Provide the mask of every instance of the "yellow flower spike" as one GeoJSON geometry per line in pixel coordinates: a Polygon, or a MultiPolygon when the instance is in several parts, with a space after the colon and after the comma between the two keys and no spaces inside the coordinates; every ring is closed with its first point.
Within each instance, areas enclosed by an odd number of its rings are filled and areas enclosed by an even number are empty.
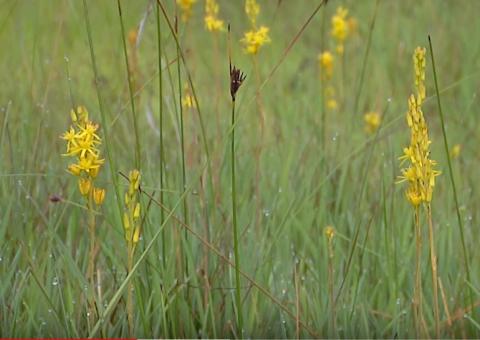
{"type": "Polygon", "coordinates": [[[331,20],[331,34],[333,38],[337,41],[337,47],[336,49],[338,54],[343,54],[344,47],[344,43],[349,33],[349,25],[347,21],[348,10],[340,6],[337,9],[335,14],[331,20]]]}
{"type": "Polygon", "coordinates": [[[416,47],[413,57],[414,65],[415,80],[415,84],[417,91],[417,102],[420,106],[426,96],[425,81],[425,77],[426,57],[425,59],[426,52],[426,48],[416,47]]]}
{"type": "Polygon", "coordinates": [[[324,233],[330,243],[331,239],[332,240],[335,235],[335,230],[333,226],[329,225],[324,228],[324,233]]]}
{"type": "Polygon", "coordinates": [[[186,22],[187,21],[188,21],[192,14],[193,9],[192,11],[193,5],[198,1],[196,0],[178,0],[176,1],[182,12],[182,21],[186,22]]]}
{"type": "Polygon", "coordinates": [[[400,176],[400,181],[407,181],[409,186],[406,191],[407,200],[415,207],[422,203],[429,203],[432,198],[433,190],[435,183],[435,177],[441,173],[433,168],[437,163],[430,159],[430,146],[431,142],[428,135],[428,128],[422,110],[421,105],[426,96],[424,83],[425,81],[425,68],[426,64],[425,57],[425,48],[417,47],[413,55],[413,59],[415,78],[415,85],[417,92],[417,96],[411,95],[408,100],[407,123],[410,130],[410,145],[404,149],[404,155],[400,157],[401,164],[408,160],[409,164],[402,172],[402,176],[400,176]]]}
{"type": "Polygon", "coordinates": [[[320,68],[322,71],[322,77],[326,80],[332,79],[334,63],[334,58],[332,53],[328,51],[326,51],[320,54],[319,53],[318,59],[320,68]]]}
{"type": "Polygon", "coordinates": [[[258,30],[252,30],[245,33],[244,38],[240,40],[245,46],[245,53],[254,55],[258,53],[259,49],[265,44],[270,42],[269,33],[269,28],[265,26],[261,26],[258,30]]]}
{"type": "Polygon", "coordinates": [[[94,202],[98,205],[102,205],[104,201],[106,192],[105,189],[98,188],[94,188],[93,190],[93,194],[94,202]]]}
{"type": "Polygon", "coordinates": [[[91,190],[92,184],[91,180],[88,178],[79,178],[78,183],[80,192],[83,196],[87,196],[91,190]]]}
{"type": "Polygon", "coordinates": [[[336,100],[334,99],[328,99],[326,105],[328,109],[332,110],[336,110],[338,108],[338,104],[336,100]]]}
{"type": "Polygon", "coordinates": [[[454,159],[458,158],[461,152],[462,147],[461,144],[457,144],[455,145],[454,145],[451,151],[451,157],[454,159]]]}
{"type": "Polygon", "coordinates": [[[219,6],[216,1],[217,0],[206,0],[206,14],[204,19],[207,30],[211,32],[222,31],[224,30],[224,22],[218,18],[219,6]]]}
{"type": "Polygon", "coordinates": [[[245,5],[245,11],[251,23],[252,27],[256,27],[256,21],[258,16],[260,12],[260,7],[256,1],[257,0],[246,0],[245,5]]]}
{"type": "Polygon", "coordinates": [[[370,134],[372,134],[376,132],[381,123],[381,115],[377,112],[373,111],[365,114],[364,117],[365,127],[365,131],[370,134]]]}

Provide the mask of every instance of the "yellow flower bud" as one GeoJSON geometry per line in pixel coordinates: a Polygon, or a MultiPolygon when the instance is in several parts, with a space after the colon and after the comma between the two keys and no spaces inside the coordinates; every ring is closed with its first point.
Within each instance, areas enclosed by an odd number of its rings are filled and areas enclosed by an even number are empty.
{"type": "Polygon", "coordinates": [[[140,203],[137,203],[134,210],[133,217],[134,219],[138,219],[140,216],[140,203]]]}
{"type": "Polygon", "coordinates": [[[130,222],[128,214],[125,212],[123,216],[124,229],[126,230],[130,229],[130,222]]]}
{"type": "Polygon", "coordinates": [[[333,238],[335,234],[335,230],[333,226],[329,225],[324,228],[324,233],[328,240],[329,241],[331,241],[333,238]]]}
{"type": "Polygon", "coordinates": [[[80,178],[78,182],[79,186],[80,193],[84,196],[87,196],[91,190],[92,184],[91,180],[88,178],[89,179],[84,178],[80,178]]]}
{"type": "Polygon", "coordinates": [[[70,114],[72,122],[76,122],[77,120],[77,116],[75,112],[76,111],[72,109],[70,112],[70,114]]]}
{"type": "Polygon", "coordinates": [[[141,228],[137,227],[134,232],[133,239],[133,243],[135,244],[139,241],[140,229],[141,228]]]}
{"type": "Polygon", "coordinates": [[[76,176],[80,176],[81,172],[81,168],[76,164],[70,164],[68,167],[68,171],[72,174],[76,176]]]}
{"type": "Polygon", "coordinates": [[[94,200],[97,205],[101,205],[104,201],[106,192],[105,189],[98,188],[94,188],[93,191],[93,196],[94,200]]]}

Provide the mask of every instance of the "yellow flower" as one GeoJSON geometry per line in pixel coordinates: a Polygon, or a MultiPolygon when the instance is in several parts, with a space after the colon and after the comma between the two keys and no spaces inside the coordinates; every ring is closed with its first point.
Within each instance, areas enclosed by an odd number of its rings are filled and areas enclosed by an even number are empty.
{"type": "Polygon", "coordinates": [[[342,55],[344,48],[344,43],[349,33],[349,24],[347,21],[348,10],[340,6],[337,8],[336,13],[331,20],[332,29],[331,27],[331,34],[337,42],[337,53],[342,55]]]}
{"type": "Polygon", "coordinates": [[[338,108],[338,104],[336,100],[334,99],[328,99],[326,105],[328,109],[332,110],[336,110],[338,108]]]}
{"type": "Polygon", "coordinates": [[[186,94],[183,98],[182,101],[182,105],[183,107],[188,109],[189,108],[193,108],[195,107],[195,103],[193,98],[190,94],[186,94]]]}
{"type": "Polygon", "coordinates": [[[141,174],[137,169],[130,171],[128,178],[129,178],[129,186],[128,190],[125,194],[125,200],[124,225],[125,239],[130,246],[133,246],[139,241],[141,224],[140,217],[140,210],[139,193],[141,174]]]}
{"type": "Polygon", "coordinates": [[[425,75],[425,49],[418,47],[415,51],[414,56],[415,84],[417,91],[417,97],[410,95],[408,102],[407,123],[410,129],[410,145],[404,149],[404,155],[399,158],[403,162],[408,161],[409,165],[403,170],[400,182],[407,181],[409,186],[406,191],[406,195],[407,199],[412,205],[417,206],[423,202],[428,204],[431,200],[436,176],[440,175],[440,172],[434,169],[436,162],[430,159],[430,146],[431,142],[428,135],[428,128],[425,121],[421,106],[422,102],[425,97],[425,89],[424,85],[425,75]]]}
{"type": "Polygon", "coordinates": [[[270,29],[264,26],[262,26],[257,30],[254,29],[245,33],[244,37],[241,41],[245,44],[245,52],[249,54],[257,54],[261,46],[271,41],[268,34],[270,29]]]}
{"type": "Polygon", "coordinates": [[[334,58],[332,53],[328,51],[319,54],[318,59],[320,68],[322,71],[322,77],[327,80],[331,79],[333,72],[334,62],[334,58]]]}
{"type": "Polygon", "coordinates": [[[192,14],[192,8],[194,4],[198,0],[175,0],[182,11],[182,21],[186,22],[187,21],[188,21],[192,14]]]}
{"type": "Polygon", "coordinates": [[[251,23],[252,27],[256,27],[256,21],[258,16],[260,12],[260,7],[257,3],[256,0],[246,0],[245,5],[245,11],[251,23]]]}
{"type": "Polygon", "coordinates": [[[105,197],[106,192],[105,189],[98,188],[94,188],[93,191],[93,197],[96,204],[99,205],[103,204],[105,197]]]}
{"type": "Polygon", "coordinates": [[[73,124],[61,137],[66,143],[67,150],[64,156],[68,156],[76,158],[76,163],[73,163],[68,166],[68,171],[76,176],[81,176],[83,172],[91,179],[95,178],[98,174],[100,168],[104,161],[103,159],[100,159],[100,152],[97,147],[101,144],[101,139],[96,133],[99,127],[99,126],[88,119],[88,112],[85,107],[80,106],[75,110],[71,110],[70,114],[73,124]]]}
{"type": "Polygon", "coordinates": [[[455,145],[454,145],[451,151],[451,156],[453,159],[458,158],[461,152],[462,146],[461,144],[457,144],[455,145]]]}
{"type": "Polygon", "coordinates": [[[364,115],[365,126],[365,130],[366,132],[371,134],[375,132],[377,130],[381,123],[381,116],[378,112],[372,111],[373,112],[369,112],[364,115]]]}
{"type": "Polygon", "coordinates": [[[426,96],[425,81],[425,74],[426,58],[425,60],[426,48],[416,47],[413,57],[414,65],[415,80],[415,84],[417,91],[417,101],[418,105],[421,105],[426,96]]]}
{"type": "Polygon", "coordinates": [[[324,228],[324,233],[330,243],[331,239],[332,240],[335,235],[335,230],[333,226],[329,225],[324,228]]]}
{"type": "Polygon", "coordinates": [[[91,180],[88,178],[80,178],[78,182],[80,192],[83,196],[87,196],[91,190],[92,184],[91,180]]]}
{"type": "Polygon", "coordinates": [[[224,29],[224,22],[218,18],[219,7],[216,1],[217,0],[206,0],[206,14],[204,19],[207,30],[212,32],[225,30],[224,29]]]}

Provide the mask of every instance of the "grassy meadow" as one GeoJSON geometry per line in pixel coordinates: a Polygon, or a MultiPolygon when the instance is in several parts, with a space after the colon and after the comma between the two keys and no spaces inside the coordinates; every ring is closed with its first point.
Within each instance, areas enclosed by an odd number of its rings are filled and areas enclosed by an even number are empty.
{"type": "Polygon", "coordinates": [[[480,269],[479,224],[480,192],[478,178],[480,127],[478,91],[480,87],[480,1],[471,0],[356,0],[216,0],[196,0],[190,8],[188,0],[41,0],[4,0],[0,2],[1,79],[0,112],[0,337],[276,338],[480,338],[480,269]],[[423,71],[426,96],[420,95],[423,71]],[[207,28],[206,15],[212,20],[207,28]]]}

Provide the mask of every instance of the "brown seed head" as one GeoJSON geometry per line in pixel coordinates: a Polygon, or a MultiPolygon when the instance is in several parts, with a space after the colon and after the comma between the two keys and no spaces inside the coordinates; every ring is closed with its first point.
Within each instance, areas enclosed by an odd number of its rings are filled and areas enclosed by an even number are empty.
{"type": "Polygon", "coordinates": [[[231,92],[232,101],[235,101],[236,94],[246,77],[246,75],[234,66],[232,67],[231,63],[230,66],[230,94],[231,92]]]}

